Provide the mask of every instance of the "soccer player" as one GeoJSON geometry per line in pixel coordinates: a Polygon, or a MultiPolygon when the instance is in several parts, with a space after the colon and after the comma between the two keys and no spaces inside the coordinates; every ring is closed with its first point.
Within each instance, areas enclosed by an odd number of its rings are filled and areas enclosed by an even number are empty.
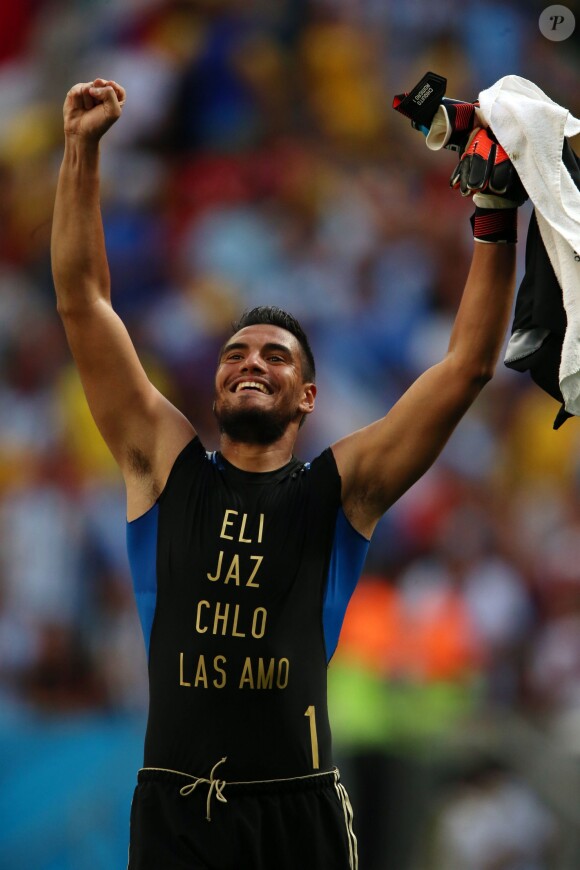
{"type": "MultiPolygon", "coordinates": [[[[99,153],[101,136],[121,117],[126,91],[114,81],[98,80],[73,86],[64,103],[65,151],[57,189],[52,238],[52,263],[59,310],[93,417],[118,464],[126,485],[129,555],[148,654],[150,705],[144,756],[132,805],[129,867],[134,870],[292,870],[298,867],[340,870],[358,867],[350,804],[332,759],[326,696],[326,668],[336,646],[345,609],[362,568],[369,540],[380,517],[433,463],[459,421],[493,373],[511,311],[515,274],[515,208],[479,210],[472,261],[445,358],[421,375],[384,417],[334,443],[311,462],[302,462],[292,454],[299,427],[316,408],[315,364],[306,336],[293,316],[269,306],[246,313],[222,347],[215,377],[215,413],[220,433],[220,451],[206,453],[191,423],[149,382],[125,327],[113,308],[99,201],[99,153]]],[[[468,169],[476,151],[465,149],[463,167],[468,169]]]]}

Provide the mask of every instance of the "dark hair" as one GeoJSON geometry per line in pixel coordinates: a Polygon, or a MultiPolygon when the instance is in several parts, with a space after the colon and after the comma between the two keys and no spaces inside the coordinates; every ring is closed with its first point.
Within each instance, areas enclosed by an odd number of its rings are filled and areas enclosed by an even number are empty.
{"type": "Polygon", "coordinates": [[[298,321],[294,316],[276,306],[260,306],[244,312],[238,321],[232,324],[233,334],[247,326],[266,324],[279,327],[291,333],[298,341],[301,347],[303,355],[303,374],[305,382],[315,382],[315,364],[313,354],[306,335],[298,321]]]}

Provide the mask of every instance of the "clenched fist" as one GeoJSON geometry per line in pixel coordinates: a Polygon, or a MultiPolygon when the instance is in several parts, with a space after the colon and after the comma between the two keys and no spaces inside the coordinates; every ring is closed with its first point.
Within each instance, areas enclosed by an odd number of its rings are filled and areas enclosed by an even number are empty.
{"type": "Polygon", "coordinates": [[[114,81],[98,78],[91,82],[77,84],[71,88],[66,97],[63,110],[65,134],[82,137],[95,141],[99,140],[104,134],[118,119],[121,115],[126,96],[124,88],[114,81]]]}

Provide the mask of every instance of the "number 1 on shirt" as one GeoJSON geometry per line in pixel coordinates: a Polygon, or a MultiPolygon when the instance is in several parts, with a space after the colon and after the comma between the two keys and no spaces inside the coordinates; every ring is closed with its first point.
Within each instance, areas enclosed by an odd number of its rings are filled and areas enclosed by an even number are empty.
{"type": "Polygon", "coordinates": [[[316,724],[315,705],[310,705],[306,710],[304,715],[308,717],[310,721],[310,732],[312,756],[312,765],[314,769],[319,769],[319,761],[318,744],[316,724]]]}

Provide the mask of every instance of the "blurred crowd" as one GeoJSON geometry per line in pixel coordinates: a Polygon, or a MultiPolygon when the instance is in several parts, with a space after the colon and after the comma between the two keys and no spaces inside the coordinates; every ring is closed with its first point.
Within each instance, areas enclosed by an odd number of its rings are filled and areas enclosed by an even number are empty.
{"type": "MultiPolygon", "coordinates": [[[[122,118],[102,143],[103,211],[114,299],[152,379],[195,424],[208,450],[218,446],[211,410],[216,353],[234,318],[253,304],[278,304],[296,314],[310,335],[319,373],[318,409],[302,431],[298,452],[307,460],[340,436],[383,415],[416,376],[443,355],[471,256],[470,205],[447,187],[455,155],[427,151],[422,136],[390,108],[393,94],[410,88],[429,68],[448,77],[447,95],[469,99],[508,72],[529,77],[558,102],[580,116],[579,42],[553,43],[540,35],[534,2],[417,0],[23,0],[0,7],[0,607],[0,705],[2,718],[16,727],[30,715],[57,717],[90,710],[119,713],[146,709],[146,663],[124,548],[124,488],[88,412],[56,312],[49,257],[52,204],[62,149],[62,101],[72,84],[101,76],[119,81],[128,91],[122,118]]],[[[427,842],[418,870],[538,870],[550,864],[575,820],[565,802],[580,797],[573,779],[567,796],[550,781],[561,759],[540,769],[553,750],[580,766],[580,424],[573,418],[553,432],[557,404],[522,375],[500,368],[433,468],[380,523],[330,671],[337,749],[365,784],[386,764],[381,780],[401,784],[418,759],[443,771],[427,842]]],[[[530,210],[520,209],[520,279],[530,210]]],[[[366,869],[384,867],[367,844],[366,869]]],[[[397,817],[398,796],[382,795],[397,817]]],[[[365,824],[378,807],[371,799],[365,824]]]]}

